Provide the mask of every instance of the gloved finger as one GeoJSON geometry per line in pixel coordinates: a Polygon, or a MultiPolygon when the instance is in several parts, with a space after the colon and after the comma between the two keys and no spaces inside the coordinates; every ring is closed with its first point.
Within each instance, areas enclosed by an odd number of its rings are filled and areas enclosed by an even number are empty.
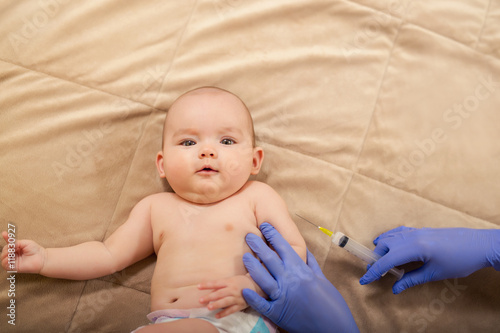
{"type": "Polygon", "coordinates": [[[268,301],[261,297],[254,291],[246,288],[242,290],[242,294],[246,302],[255,310],[261,314],[266,316],[269,314],[271,306],[270,305],[268,301]]]}
{"type": "Polygon", "coordinates": [[[369,268],[368,271],[360,278],[359,282],[361,285],[365,285],[373,282],[379,280],[382,275],[375,273],[377,272],[372,272],[369,268]]]}
{"type": "Polygon", "coordinates": [[[261,232],[264,236],[281,258],[283,262],[292,264],[302,262],[302,260],[300,257],[286,240],[282,236],[271,224],[265,222],[260,225],[261,232]]]}
{"type": "Polygon", "coordinates": [[[317,261],[311,252],[307,249],[307,264],[316,276],[321,277],[325,277],[317,261]]]}
{"type": "Polygon", "coordinates": [[[278,286],[277,282],[263,266],[260,262],[249,253],[245,253],[243,256],[243,262],[253,280],[254,280],[267,295],[273,295],[278,286]]]}
{"type": "Polygon", "coordinates": [[[424,264],[424,266],[412,271],[405,274],[402,279],[398,281],[394,284],[392,289],[394,294],[398,294],[407,289],[414,286],[428,282],[433,281],[429,277],[429,273],[424,264]]]}
{"type": "Polygon", "coordinates": [[[374,252],[381,256],[383,256],[387,254],[389,252],[390,248],[388,244],[387,240],[383,240],[379,242],[378,242],[375,247],[374,252]]]}
{"type": "Polygon", "coordinates": [[[266,245],[262,239],[254,234],[249,233],[246,237],[246,241],[249,246],[260,259],[264,264],[268,270],[274,277],[278,277],[284,274],[284,266],[282,261],[277,254],[266,245]]]}
{"type": "Polygon", "coordinates": [[[380,240],[385,238],[392,237],[407,231],[415,230],[417,228],[412,228],[404,226],[400,226],[395,228],[381,234],[373,240],[374,245],[377,245],[380,240]]]}
{"type": "MultiPolygon", "coordinates": [[[[375,262],[360,280],[360,284],[367,284],[379,279],[383,275],[392,268],[412,262],[420,261],[424,261],[418,248],[411,246],[405,246],[401,247],[396,246],[390,249],[390,251],[375,262]]],[[[384,246],[383,244],[388,241],[384,240],[376,246],[384,246]]]]}
{"type": "Polygon", "coordinates": [[[384,256],[370,266],[367,271],[360,280],[360,284],[365,285],[377,280],[384,275],[388,271],[396,266],[398,266],[408,262],[405,258],[407,257],[400,256],[396,253],[389,253],[384,256]]]}

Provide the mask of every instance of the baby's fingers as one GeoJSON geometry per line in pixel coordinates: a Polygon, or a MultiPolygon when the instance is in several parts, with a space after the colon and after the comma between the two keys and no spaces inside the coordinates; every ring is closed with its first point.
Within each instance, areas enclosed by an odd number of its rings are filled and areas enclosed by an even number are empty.
{"type": "Polygon", "coordinates": [[[217,280],[213,281],[203,282],[198,285],[198,289],[202,290],[211,289],[218,289],[222,288],[227,287],[227,283],[224,282],[226,281],[220,280],[217,280]]]}
{"type": "Polygon", "coordinates": [[[212,311],[212,310],[223,309],[236,305],[237,305],[237,303],[234,297],[228,296],[230,297],[224,297],[219,299],[215,301],[211,301],[207,306],[208,309],[212,311]]]}
{"type": "Polygon", "coordinates": [[[232,293],[227,289],[220,289],[212,292],[200,298],[199,301],[200,303],[204,304],[216,301],[232,295],[232,293]]]}
{"type": "Polygon", "coordinates": [[[6,231],[2,231],[2,236],[7,243],[8,243],[8,233],[6,231]]]}
{"type": "Polygon", "coordinates": [[[4,249],[1,254],[1,264],[2,268],[8,271],[11,270],[9,266],[7,254],[6,247],[4,247],[4,249]]]}
{"type": "Polygon", "coordinates": [[[237,312],[244,309],[237,305],[233,305],[219,312],[214,316],[219,319],[229,315],[237,312]]]}
{"type": "MultiPolygon", "coordinates": [[[[11,248],[10,252],[9,250],[9,246],[12,247],[12,245],[5,245],[2,249],[0,256],[1,261],[1,265],[5,270],[10,271],[8,270],[13,270],[11,266],[12,264],[12,259],[11,257],[9,262],[9,252],[13,254],[13,249],[11,248]]],[[[8,234],[6,231],[2,231],[2,236],[8,244],[9,244],[8,239],[8,234]]]]}

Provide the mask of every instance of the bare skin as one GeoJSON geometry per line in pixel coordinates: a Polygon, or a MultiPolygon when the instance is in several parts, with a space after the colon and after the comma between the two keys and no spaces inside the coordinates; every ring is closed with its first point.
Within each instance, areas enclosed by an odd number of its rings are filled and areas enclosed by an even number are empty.
{"type": "MultiPolygon", "coordinates": [[[[158,193],[144,198],[133,208],[127,221],[103,242],[92,241],[65,248],[44,248],[29,239],[16,241],[16,263],[18,272],[36,273],[50,277],[82,280],[95,278],[114,273],[154,253],[158,256],[151,283],[151,310],[172,309],[185,309],[206,307],[210,310],[223,309],[216,316],[223,317],[248,307],[240,292],[245,288],[250,288],[265,296],[246,271],[242,261],[243,254],[251,251],[246,244],[245,235],[251,232],[262,237],[258,228],[261,223],[269,220],[305,261],[306,255],[305,242],[289,215],[285,203],[273,189],[262,183],[248,180],[249,176],[259,172],[263,158],[262,148],[254,147],[251,119],[243,103],[230,93],[212,88],[204,88],[184,95],[174,103],[166,119],[162,151],[157,154],[157,167],[161,178],[165,176],[176,193],[158,193]]],[[[178,321],[147,326],[140,332],[153,332],[160,328],[162,332],[176,331],[218,332],[211,324],[202,320],[184,319],[178,321]]],[[[7,271],[7,247],[3,248],[1,257],[3,266],[7,271]]],[[[7,232],[2,232],[3,237],[7,239],[7,232]]]]}

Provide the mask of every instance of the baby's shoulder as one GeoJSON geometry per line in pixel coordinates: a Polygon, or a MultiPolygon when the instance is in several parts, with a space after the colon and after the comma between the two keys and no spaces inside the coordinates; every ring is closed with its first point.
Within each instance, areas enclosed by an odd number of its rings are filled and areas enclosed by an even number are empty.
{"type": "Polygon", "coordinates": [[[171,192],[159,192],[161,193],[157,193],[149,195],[142,200],[143,201],[148,203],[152,207],[158,205],[164,205],[176,199],[176,194],[171,192]]]}
{"type": "Polygon", "coordinates": [[[253,181],[249,183],[247,189],[249,193],[248,196],[250,198],[250,202],[252,203],[257,217],[261,216],[263,212],[265,216],[267,216],[267,212],[281,210],[281,208],[286,207],[286,204],[277,191],[273,189],[270,185],[257,181],[253,181]]]}
{"type": "Polygon", "coordinates": [[[255,195],[259,196],[266,195],[270,195],[277,194],[275,190],[270,186],[269,185],[259,181],[248,181],[245,185],[242,190],[250,195],[255,195]]]}

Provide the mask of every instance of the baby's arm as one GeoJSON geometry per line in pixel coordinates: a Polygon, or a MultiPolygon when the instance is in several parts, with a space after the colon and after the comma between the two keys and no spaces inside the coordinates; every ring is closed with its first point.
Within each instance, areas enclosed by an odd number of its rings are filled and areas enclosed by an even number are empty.
{"type": "MultiPolygon", "coordinates": [[[[132,211],[127,221],[121,226],[104,242],[92,241],[65,248],[44,248],[32,241],[22,240],[16,242],[16,268],[19,273],[37,273],[49,277],[79,280],[91,279],[114,273],[144,258],[153,253],[153,241],[150,218],[150,207],[151,201],[148,197],[137,204],[132,211]]],[[[3,267],[7,270],[7,247],[4,247],[1,257],[3,267]]]]}
{"type": "Polygon", "coordinates": [[[283,237],[292,247],[302,259],[306,262],[307,256],[307,251],[305,242],[296,225],[291,218],[289,214],[288,209],[284,201],[275,190],[266,184],[258,182],[251,184],[257,188],[253,193],[256,194],[256,205],[255,210],[259,228],[264,221],[270,223],[283,237]]]}

